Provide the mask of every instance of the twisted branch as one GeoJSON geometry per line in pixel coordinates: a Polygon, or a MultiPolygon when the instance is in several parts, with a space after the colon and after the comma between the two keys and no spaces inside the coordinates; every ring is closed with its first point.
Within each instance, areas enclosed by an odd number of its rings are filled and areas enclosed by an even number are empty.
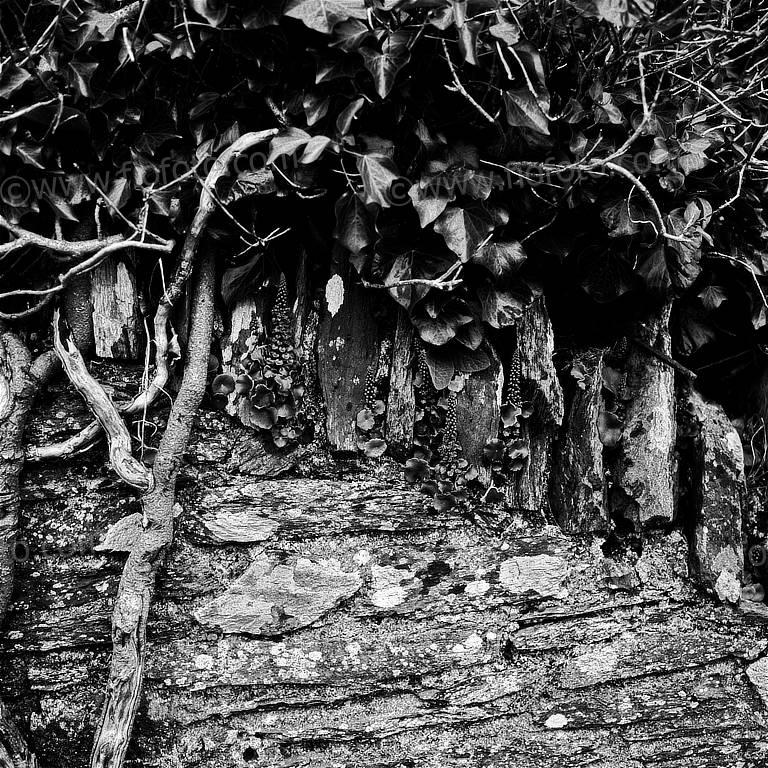
{"type": "Polygon", "coordinates": [[[190,435],[193,419],[205,391],[208,360],[213,323],[215,274],[213,257],[209,254],[203,259],[193,301],[187,363],[178,395],[172,407],[166,431],[161,440],[153,469],[154,487],[142,500],[144,518],[143,529],[125,565],[112,618],[113,653],[105,702],[91,757],[91,768],[122,768],[141,694],[145,661],[147,617],[154,589],[156,574],[172,541],[175,488],[178,469],[190,435]]]}
{"type": "Polygon", "coordinates": [[[153,480],[151,472],[132,455],[130,435],[117,409],[103,388],[91,375],[79,350],[75,344],[70,332],[63,322],[57,309],[54,314],[53,326],[54,330],[54,348],[70,381],[81,395],[102,429],[107,435],[110,462],[119,477],[129,484],[143,491],[151,490],[153,480]]]}

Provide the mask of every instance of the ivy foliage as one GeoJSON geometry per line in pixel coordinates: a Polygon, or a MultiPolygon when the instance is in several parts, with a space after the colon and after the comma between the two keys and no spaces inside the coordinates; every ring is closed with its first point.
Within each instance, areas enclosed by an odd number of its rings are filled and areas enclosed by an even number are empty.
{"type": "MultiPolygon", "coordinates": [[[[514,324],[531,300],[556,276],[599,305],[637,294],[675,301],[674,328],[677,353],[689,357],[723,333],[751,333],[767,323],[763,281],[768,257],[763,192],[767,176],[768,107],[765,96],[767,8],[760,0],[659,2],[648,0],[276,0],[230,3],[223,0],[131,4],[39,1],[4,6],[0,98],[0,172],[6,180],[0,192],[3,217],[38,231],[71,230],[101,207],[100,225],[116,232],[129,223],[184,232],[202,164],[246,131],[278,126],[281,130],[264,156],[247,158],[230,188],[214,190],[228,211],[213,234],[233,240],[234,259],[225,278],[225,293],[233,297],[263,276],[265,252],[282,264],[296,238],[275,238],[274,220],[284,223],[322,261],[330,238],[361,281],[386,286],[393,300],[406,309],[424,346],[434,385],[442,390],[456,372],[473,372],[489,365],[484,340],[514,324]],[[255,192],[261,208],[247,208],[255,192]]],[[[58,267],[0,262],[4,281],[45,288],[58,267]]]]}

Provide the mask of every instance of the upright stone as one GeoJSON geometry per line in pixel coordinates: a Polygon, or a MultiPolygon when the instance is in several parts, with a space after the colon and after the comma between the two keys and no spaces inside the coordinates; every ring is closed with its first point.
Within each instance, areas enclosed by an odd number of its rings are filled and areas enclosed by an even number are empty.
{"type": "Polygon", "coordinates": [[[484,449],[489,440],[498,435],[503,378],[502,366],[496,354],[491,349],[492,355],[491,364],[487,369],[468,375],[464,388],[457,394],[457,434],[464,458],[478,470],[480,482],[486,485],[490,482],[490,472],[483,460],[484,449]]]}
{"type": "Polygon", "coordinates": [[[416,405],[413,379],[414,375],[413,355],[414,357],[413,326],[405,310],[399,310],[392,352],[392,360],[390,370],[390,385],[387,403],[386,424],[386,438],[391,450],[398,454],[405,455],[410,450],[413,440],[413,433],[416,405]]]}
{"type": "MultiPolygon", "coordinates": [[[[619,455],[614,468],[610,499],[611,512],[615,516],[624,518],[637,530],[671,523],[675,517],[676,439],[674,371],[670,365],[630,340],[630,346],[626,366],[626,376],[628,395],[619,455]]],[[[671,304],[667,304],[656,316],[635,328],[633,336],[664,355],[671,355],[671,342],[668,328],[671,304]]]]}
{"type": "Polygon", "coordinates": [[[691,387],[687,387],[680,399],[680,417],[686,427],[689,473],[684,480],[689,503],[688,513],[691,518],[690,552],[691,572],[701,584],[724,600],[735,602],[739,597],[743,566],[742,515],[742,498],[745,491],[744,459],[741,442],[738,434],[720,405],[706,400],[691,387]]]}
{"type": "Polygon", "coordinates": [[[561,438],[555,448],[554,463],[550,493],[550,504],[562,528],[567,532],[582,533],[607,530],[608,517],[605,499],[605,482],[603,462],[603,447],[598,430],[598,420],[602,402],[602,367],[603,353],[599,350],[589,350],[577,358],[584,372],[584,376],[579,385],[574,384],[575,391],[570,402],[561,438]]]}
{"type": "Polygon", "coordinates": [[[508,501],[514,506],[525,510],[543,511],[548,505],[548,490],[551,467],[551,449],[556,433],[562,422],[564,414],[564,403],[562,389],[553,363],[554,335],[546,305],[543,298],[537,299],[527,308],[517,326],[517,336],[521,359],[521,389],[524,398],[532,402],[534,411],[523,427],[523,437],[528,440],[529,454],[528,460],[507,491],[508,501]]]}
{"type": "Polygon", "coordinates": [[[127,360],[137,360],[141,356],[145,334],[142,323],[133,261],[129,258],[116,257],[104,260],[91,274],[90,298],[93,309],[93,332],[96,355],[105,358],[127,360]]]}
{"type": "Polygon", "coordinates": [[[357,451],[355,423],[357,412],[365,406],[365,383],[369,365],[376,363],[378,351],[376,326],[371,314],[369,300],[361,286],[354,283],[350,277],[334,275],[326,292],[326,303],[321,316],[318,337],[318,373],[326,407],[326,430],[329,443],[334,449],[342,451],[357,451]]]}

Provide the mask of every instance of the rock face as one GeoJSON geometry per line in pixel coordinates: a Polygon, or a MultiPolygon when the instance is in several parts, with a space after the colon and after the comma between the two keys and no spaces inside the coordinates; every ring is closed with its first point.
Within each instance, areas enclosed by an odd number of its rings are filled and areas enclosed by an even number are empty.
{"type": "MultiPolygon", "coordinates": [[[[610,506],[612,515],[623,518],[639,530],[671,523],[675,516],[675,487],[676,471],[675,444],[676,438],[674,369],[637,344],[631,343],[626,368],[628,397],[619,457],[614,467],[610,506]]],[[[671,343],[668,328],[670,309],[669,305],[655,317],[636,329],[635,338],[668,357],[671,353],[671,343]]]]}
{"type": "Polygon", "coordinates": [[[130,258],[105,259],[91,274],[91,301],[93,308],[93,320],[95,351],[99,357],[127,360],[140,360],[145,332],[142,325],[134,267],[130,258]]]}
{"type": "Polygon", "coordinates": [[[326,406],[326,431],[329,444],[337,451],[357,452],[357,439],[355,427],[355,418],[359,410],[365,406],[365,387],[368,368],[375,363],[378,352],[377,336],[378,332],[370,311],[369,300],[363,289],[349,278],[344,284],[344,294],[342,304],[333,315],[327,306],[320,319],[318,335],[318,371],[322,392],[326,406]]]}
{"type": "Polygon", "coordinates": [[[602,401],[601,393],[602,381],[602,351],[597,350],[581,355],[579,359],[584,371],[582,386],[576,386],[568,407],[564,427],[554,453],[554,464],[550,494],[550,504],[561,526],[569,532],[590,532],[607,530],[608,526],[603,459],[603,449],[598,430],[598,422],[602,401]]]}
{"type": "Polygon", "coordinates": [[[720,599],[738,602],[744,562],[742,534],[742,501],[745,492],[744,461],[740,437],[720,405],[704,400],[694,389],[688,388],[681,397],[681,405],[687,430],[689,503],[689,515],[691,519],[690,554],[692,572],[705,587],[716,592],[720,599]]]}
{"type": "MultiPolygon", "coordinates": [[[[686,544],[677,532],[647,535],[641,558],[631,564],[606,561],[600,537],[568,537],[554,526],[483,530],[450,512],[438,514],[425,507],[422,495],[402,485],[400,468],[383,462],[363,468],[316,450],[301,454],[283,475],[236,447],[254,436],[224,414],[204,414],[198,423],[185,468],[174,545],[162,573],[150,619],[144,700],[137,722],[128,768],[312,768],[373,766],[575,768],[590,765],[672,768],[743,768],[767,764],[763,709],[765,626],[706,600],[684,577],[686,544]]],[[[137,522],[135,501],[119,486],[105,481],[98,451],[91,456],[55,466],[29,466],[24,479],[24,537],[32,559],[18,564],[17,594],[4,632],[0,692],[45,768],[86,765],[108,663],[109,617],[127,545],[137,522]]],[[[32,434],[49,429],[62,407],[54,401],[38,412],[32,434]]],[[[82,422],[59,423],[64,435],[82,422]]]]}
{"type": "Polygon", "coordinates": [[[390,385],[387,403],[386,426],[386,438],[391,450],[396,455],[406,456],[411,449],[413,441],[413,432],[416,408],[415,392],[413,384],[414,372],[414,358],[413,327],[409,317],[404,310],[400,310],[394,338],[390,374],[390,385]]]}
{"type": "Polygon", "coordinates": [[[490,473],[486,464],[483,460],[483,450],[488,441],[498,435],[503,378],[502,365],[494,353],[489,367],[482,371],[469,375],[462,390],[457,394],[456,405],[457,433],[463,456],[479,471],[479,481],[488,486],[490,480],[490,473]]]}
{"type": "Polygon", "coordinates": [[[548,507],[548,490],[552,461],[551,448],[558,428],[562,423],[564,412],[563,392],[553,363],[554,341],[553,329],[544,299],[540,297],[528,307],[517,324],[517,339],[521,360],[521,388],[524,399],[530,400],[533,405],[533,413],[523,426],[523,437],[527,440],[529,448],[529,458],[523,470],[517,476],[508,493],[509,503],[517,508],[541,512],[548,507]]]}
{"type": "Polygon", "coordinates": [[[299,558],[293,563],[273,563],[267,555],[260,555],[248,569],[219,597],[196,612],[194,617],[203,625],[230,634],[236,633],[266,636],[276,636],[310,625],[335,608],[340,602],[356,593],[362,584],[359,574],[342,570],[338,561],[330,560],[313,561],[307,558],[299,558]]]}

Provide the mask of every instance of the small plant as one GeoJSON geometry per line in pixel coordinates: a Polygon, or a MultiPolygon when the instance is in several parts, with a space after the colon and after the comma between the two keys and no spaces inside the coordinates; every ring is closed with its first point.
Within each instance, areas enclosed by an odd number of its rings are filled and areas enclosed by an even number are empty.
{"type": "Polygon", "coordinates": [[[306,388],[302,364],[291,341],[291,314],[289,308],[285,275],[281,273],[271,315],[270,336],[265,344],[255,344],[240,358],[237,378],[225,372],[215,377],[211,385],[213,403],[223,409],[231,401],[237,406],[243,422],[267,435],[275,447],[280,449],[292,447],[301,442],[310,442],[314,435],[314,424],[307,416],[304,406],[306,388]]]}
{"type": "Polygon", "coordinates": [[[387,443],[383,436],[384,430],[384,416],[386,409],[384,400],[379,397],[377,377],[378,369],[378,359],[369,364],[366,375],[365,390],[365,407],[356,414],[356,431],[358,439],[358,447],[368,458],[380,458],[387,451],[387,443]]]}

